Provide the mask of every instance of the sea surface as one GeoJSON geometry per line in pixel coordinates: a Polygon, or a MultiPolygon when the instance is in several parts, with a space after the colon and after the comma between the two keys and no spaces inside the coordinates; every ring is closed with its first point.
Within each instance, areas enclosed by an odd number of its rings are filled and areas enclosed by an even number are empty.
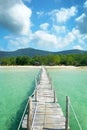
{"type": "Polygon", "coordinates": [[[60,104],[62,107],[64,113],[65,113],[66,103],[66,96],[69,96],[71,104],[71,106],[72,106],[74,110],[74,114],[73,114],[71,107],[70,108],[70,120],[69,118],[70,125],[70,129],[73,130],[87,130],[87,69],[83,69],[79,68],[81,69],[75,68],[77,69],[73,68],[75,69],[49,69],[49,73],[51,78],[52,78],[52,82],[55,90],[56,92],[57,99],[60,104]],[[80,126],[79,128],[76,120],[75,117],[76,116],[77,117],[80,124],[80,126]],[[75,114],[76,114],[75,116],[74,115],[75,114]]]}
{"type": "Polygon", "coordinates": [[[39,69],[25,68],[21,68],[17,67],[19,68],[0,68],[0,130],[17,130],[18,125],[24,109],[27,101],[28,100],[28,96],[31,95],[35,87],[35,81],[34,83],[35,76],[39,73],[39,69]]]}
{"type": "MultiPolygon", "coordinates": [[[[34,83],[35,76],[37,76],[39,72],[39,69],[27,68],[0,68],[0,130],[16,130],[23,112],[25,106],[28,98],[32,93],[35,87],[35,81],[34,83]]],[[[52,83],[55,90],[57,99],[61,106],[63,110],[63,111],[65,115],[65,108],[66,96],[69,96],[70,98],[71,103],[82,128],[82,130],[87,130],[87,69],[81,69],[75,68],[77,69],[71,68],[73,69],[48,69],[49,74],[52,80],[52,83]]],[[[70,126],[71,130],[81,130],[78,126],[73,113],[70,106],[70,126]]]]}

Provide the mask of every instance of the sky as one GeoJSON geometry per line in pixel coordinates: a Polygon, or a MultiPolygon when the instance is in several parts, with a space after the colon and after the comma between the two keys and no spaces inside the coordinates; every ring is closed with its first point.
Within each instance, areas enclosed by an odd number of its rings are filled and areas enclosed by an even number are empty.
{"type": "Polygon", "coordinates": [[[55,52],[65,50],[78,49],[83,50],[87,50],[87,0],[0,0],[0,50],[5,51],[12,51],[23,48],[28,48],[28,47],[42,50],[53,51],[55,52]]]}

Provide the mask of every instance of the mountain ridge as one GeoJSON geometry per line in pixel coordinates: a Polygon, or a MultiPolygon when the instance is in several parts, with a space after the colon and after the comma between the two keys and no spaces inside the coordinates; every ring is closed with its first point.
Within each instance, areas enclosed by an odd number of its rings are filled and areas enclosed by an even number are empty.
{"type": "Polygon", "coordinates": [[[65,55],[70,54],[87,54],[87,51],[83,50],[74,49],[70,50],[67,50],[55,52],[42,50],[31,48],[23,48],[25,49],[20,49],[13,51],[0,51],[0,58],[11,57],[24,56],[28,56],[32,57],[38,55],[45,56],[51,54],[61,54],[65,55]]]}

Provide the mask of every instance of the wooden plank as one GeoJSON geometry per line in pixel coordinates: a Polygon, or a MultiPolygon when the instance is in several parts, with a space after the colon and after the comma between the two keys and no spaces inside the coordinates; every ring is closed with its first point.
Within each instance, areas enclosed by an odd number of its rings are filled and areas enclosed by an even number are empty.
{"type": "MultiPolygon", "coordinates": [[[[62,110],[59,104],[57,103],[56,102],[56,98],[54,90],[52,89],[52,85],[49,77],[48,76],[48,75],[45,69],[43,67],[42,70],[40,80],[38,83],[36,88],[37,88],[36,92],[32,99],[32,123],[33,121],[32,127],[31,125],[32,130],[65,130],[65,118],[63,114],[62,110]],[[38,101],[38,105],[36,105],[37,103],[38,101]],[[36,108],[37,106],[37,110],[36,108]]],[[[22,124],[24,128],[26,123],[26,122],[25,122],[22,124]]],[[[24,122],[26,118],[25,116],[24,120],[24,122]]]]}

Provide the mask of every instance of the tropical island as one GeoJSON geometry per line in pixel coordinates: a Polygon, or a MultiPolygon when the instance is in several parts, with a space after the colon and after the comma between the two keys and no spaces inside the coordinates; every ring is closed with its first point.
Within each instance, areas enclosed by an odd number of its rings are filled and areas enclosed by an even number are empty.
{"type": "Polygon", "coordinates": [[[16,51],[10,52],[1,52],[0,50],[0,65],[4,66],[5,65],[9,65],[7,66],[12,65],[38,65],[36,66],[43,65],[55,66],[58,65],[64,65],[69,66],[67,65],[80,66],[87,66],[87,51],[77,50],[70,50],[58,52],[52,52],[40,50],[29,48],[25,48],[27,49],[21,49],[16,51]]]}

